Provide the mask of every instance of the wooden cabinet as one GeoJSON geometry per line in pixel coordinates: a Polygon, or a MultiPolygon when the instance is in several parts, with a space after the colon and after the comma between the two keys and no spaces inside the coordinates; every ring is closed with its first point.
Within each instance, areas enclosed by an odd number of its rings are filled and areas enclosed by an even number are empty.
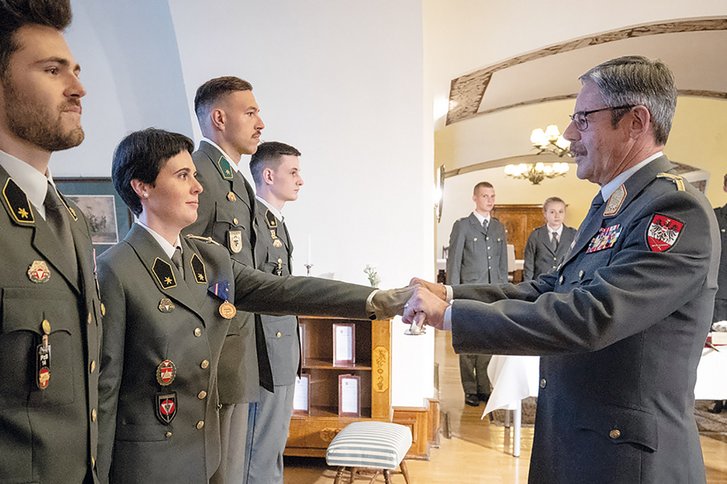
{"type": "Polygon", "coordinates": [[[530,233],[536,228],[545,223],[543,212],[542,205],[510,204],[512,205],[502,204],[495,206],[492,215],[498,219],[505,227],[507,234],[507,242],[514,245],[516,259],[523,259],[525,246],[530,233]]]}
{"type": "Polygon", "coordinates": [[[354,421],[372,419],[386,421],[391,421],[393,417],[391,403],[391,320],[359,320],[313,317],[299,317],[302,339],[302,370],[309,375],[310,413],[304,416],[296,415],[292,417],[285,455],[324,457],[326,448],[335,435],[348,424],[354,421]],[[361,417],[338,417],[338,377],[345,374],[360,376],[361,417]],[[333,366],[333,327],[334,323],[355,323],[355,364],[348,366],[333,366]]]}

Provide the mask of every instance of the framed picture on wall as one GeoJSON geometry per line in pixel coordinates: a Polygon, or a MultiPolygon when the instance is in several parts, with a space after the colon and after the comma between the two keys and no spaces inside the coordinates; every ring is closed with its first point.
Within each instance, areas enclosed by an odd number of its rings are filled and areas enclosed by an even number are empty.
{"type": "Polygon", "coordinates": [[[130,228],[132,220],[131,213],[121,199],[114,190],[111,178],[71,178],[57,177],[54,181],[60,192],[68,199],[74,202],[85,215],[89,223],[93,245],[97,255],[122,240],[130,228]]]}

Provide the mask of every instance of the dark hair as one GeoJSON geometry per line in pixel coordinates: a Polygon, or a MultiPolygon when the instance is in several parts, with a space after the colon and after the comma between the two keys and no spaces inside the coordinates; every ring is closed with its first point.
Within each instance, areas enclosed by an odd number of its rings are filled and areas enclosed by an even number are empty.
{"type": "Polygon", "coordinates": [[[281,156],[288,155],[297,156],[301,156],[300,151],[290,145],[280,142],[273,141],[271,142],[264,142],[258,145],[257,150],[251,157],[249,164],[252,176],[256,185],[262,185],[262,173],[265,168],[271,168],[275,169],[279,166],[281,156]]]}
{"type": "MultiPolygon", "coordinates": [[[[581,81],[589,80],[597,86],[602,95],[606,105],[610,107],[643,105],[650,111],[655,142],[661,145],[666,143],[671,127],[677,100],[677,91],[672,73],[668,67],[659,60],[653,61],[643,56],[625,56],[607,61],[591,69],[580,77],[581,81]]],[[[618,109],[612,111],[612,126],[616,124],[630,109],[618,109]]]]}
{"type": "Polygon", "coordinates": [[[473,195],[476,194],[479,188],[490,188],[494,189],[494,187],[491,183],[486,181],[483,181],[476,184],[473,189],[473,195]]]}
{"type": "Polygon", "coordinates": [[[561,203],[565,206],[565,202],[561,198],[554,196],[550,197],[545,200],[543,206],[543,210],[546,211],[549,204],[552,203],[561,203]]]}
{"type": "Polygon", "coordinates": [[[135,179],[153,185],[160,171],[169,159],[184,151],[192,153],[194,146],[192,140],[184,135],[153,128],[148,128],[144,130],[133,132],[124,138],[115,149],[112,162],[112,178],[116,191],[135,215],[139,215],[143,209],[138,196],[131,186],[131,181],[135,179]]]}
{"type": "Polygon", "coordinates": [[[234,92],[241,91],[252,91],[252,86],[249,82],[234,76],[225,76],[214,78],[204,83],[197,89],[194,101],[194,107],[197,118],[201,122],[210,107],[222,97],[234,92]]]}
{"type": "Polygon", "coordinates": [[[16,31],[25,25],[34,24],[51,27],[61,31],[65,30],[71,22],[72,18],[70,0],[0,0],[0,80],[5,80],[10,56],[21,47],[16,42],[15,35],[16,31]]]}

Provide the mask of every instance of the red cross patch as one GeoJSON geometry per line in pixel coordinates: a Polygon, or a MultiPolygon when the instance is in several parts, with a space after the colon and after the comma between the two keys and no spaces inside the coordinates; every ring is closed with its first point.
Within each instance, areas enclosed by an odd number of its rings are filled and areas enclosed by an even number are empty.
{"type": "Polygon", "coordinates": [[[664,252],[670,249],[676,242],[684,226],[683,222],[677,220],[661,214],[654,214],[651,219],[650,223],[647,230],[647,242],[651,251],[656,252],[664,252]]]}

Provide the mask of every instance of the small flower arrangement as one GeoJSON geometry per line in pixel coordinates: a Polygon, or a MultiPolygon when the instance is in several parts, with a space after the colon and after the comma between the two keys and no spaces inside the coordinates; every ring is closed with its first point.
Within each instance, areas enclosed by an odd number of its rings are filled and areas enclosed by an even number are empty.
{"type": "Polygon", "coordinates": [[[377,287],[380,283],[380,277],[375,267],[367,264],[364,269],[363,272],[367,275],[369,282],[372,287],[377,287]]]}

